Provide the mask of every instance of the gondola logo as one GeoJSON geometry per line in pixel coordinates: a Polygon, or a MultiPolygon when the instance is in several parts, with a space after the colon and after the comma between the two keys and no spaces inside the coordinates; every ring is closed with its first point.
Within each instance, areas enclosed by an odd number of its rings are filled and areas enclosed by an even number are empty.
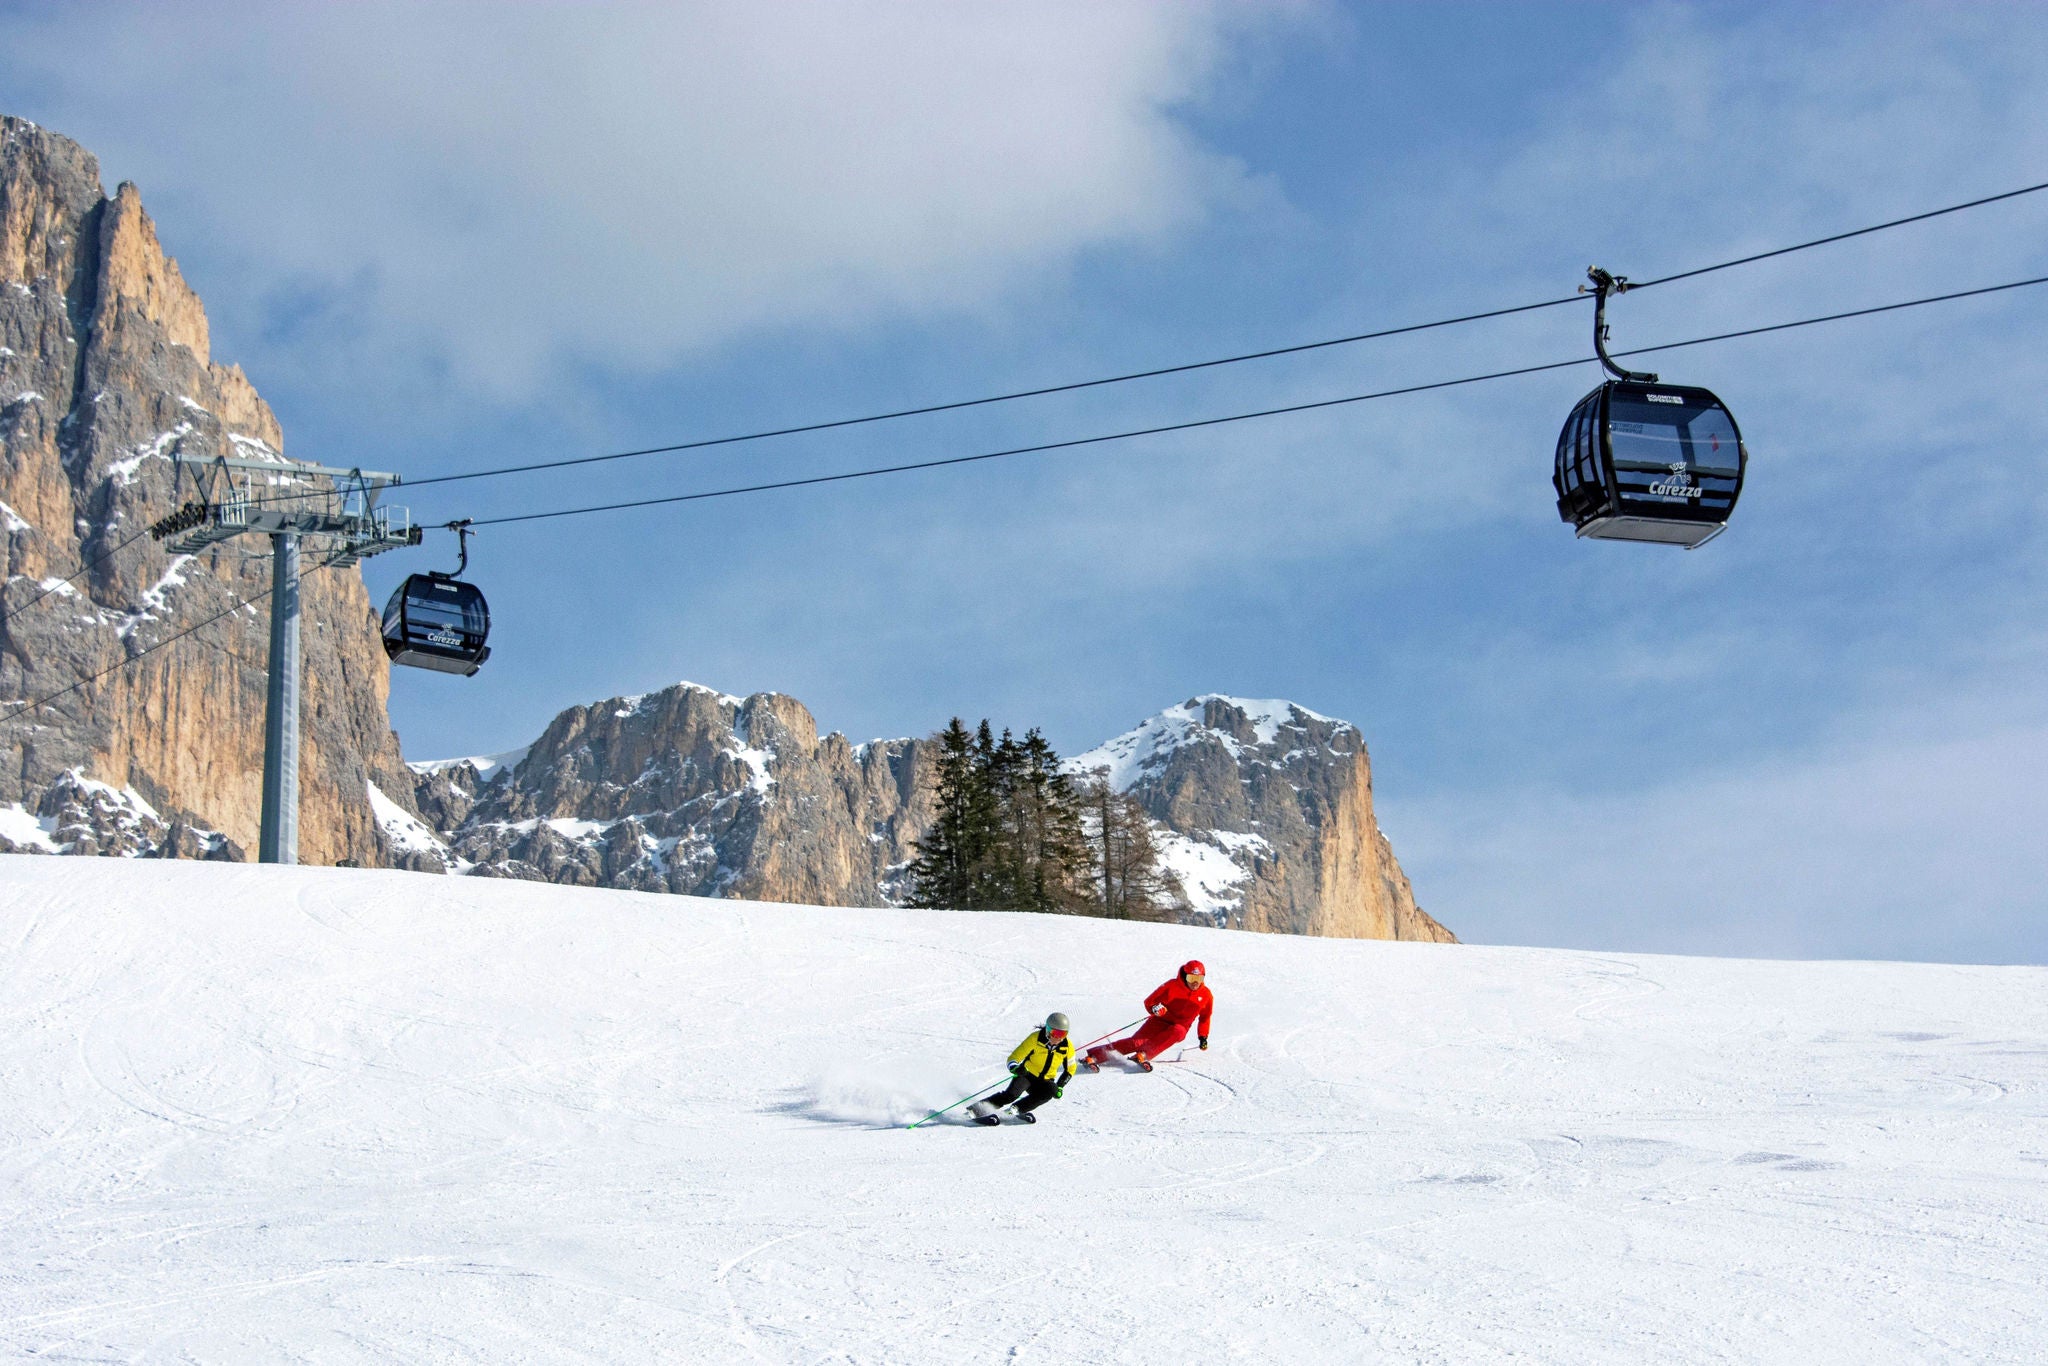
{"type": "Polygon", "coordinates": [[[1652,495],[1688,499],[1696,499],[1702,497],[1703,491],[1694,481],[1686,462],[1680,461],[1669,464],[1669,478],[1665,481],[1652,484],[1649,490],[1652,495]]]}

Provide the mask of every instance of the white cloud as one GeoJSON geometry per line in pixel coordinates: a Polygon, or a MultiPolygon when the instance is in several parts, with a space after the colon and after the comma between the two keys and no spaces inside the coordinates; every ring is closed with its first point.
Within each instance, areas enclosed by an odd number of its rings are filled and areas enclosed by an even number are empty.
{"type": "MultiPolygon", "coordinates": [[[[1473,940],[1763,956],[1842,956],[2040,961],[2048,952],[2048,786],[2048,727],[2032,686],[2041,662],[2038,652],[2005,687],[1964,699],[1930,699],[1883,714],[1857,715],[1831,743],[1811,753],[1781,753],[1744,766],[1722,766],[1705,757],[1697,769],[1648,786],[1631,784],[1625,775],[1590,775],[1596,795],[1522,791],[1400,804],[1391,825],[1398,852],[1436,915],[1473,940]]],[[[1680,694],[1668,722],[1686,723],[1680,694]]]]}
{"type": "Polygon", "coordinates": [[[1212,81],[1232,29],[1266,21],[1209,4],[974,6],[876,1],[825,5],[118,5],[62,9],[10,32],[11,62],[51,90],[38,115],[101,153],[113,174],[138,179],[148,202],[188,219],[171,243],[199,228],[238,269],[204,281],[210,306],[233,317],[313,310],[326,339],[345,334],[355,359],[395,346],[413,363],[422,349],[460,378],[510,392],[559,359],[644,369],[760,329],[853,327],[900,315],[984,308],[1046,283],[1088,248],[1162,240],[1249,189],[1243,169],[1206,148],[1175,115],[1212,81]]]}

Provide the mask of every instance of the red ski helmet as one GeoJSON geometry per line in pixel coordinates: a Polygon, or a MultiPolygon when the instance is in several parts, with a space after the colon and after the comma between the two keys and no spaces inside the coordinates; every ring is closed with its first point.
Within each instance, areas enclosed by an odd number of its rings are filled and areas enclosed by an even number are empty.
{"type": "Polygon", "coordinates": [[[1180,975],[1184,978],[1191,975],[1206,976],[1204,965],[1200,960],[1189,960],[1180,967],[1180,975]]]}

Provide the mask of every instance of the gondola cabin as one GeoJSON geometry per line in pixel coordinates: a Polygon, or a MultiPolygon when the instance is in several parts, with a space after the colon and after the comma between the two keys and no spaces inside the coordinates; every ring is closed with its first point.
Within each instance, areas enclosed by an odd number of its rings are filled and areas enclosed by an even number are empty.
{"type": "Polygon", "coordinates": [[[1563,427],[1556,450],[1554,479],[1560,516],[1582,537],[1670,544],[1694,549],[1722,532],[1740,494],[1747,456],[1733,415],[1709,390],[1633,379],[1605,381],[1577,404],[1563,427]]]}
{"type": "Polygon", "coordinates": [[[488,604],[480,589],[449,574],[432,572],[410,575],[390,597],[382,618],[383,642],[391,663],[471,676],[475,674],[491,653],[486,643],[490,624],[488,604]]]}

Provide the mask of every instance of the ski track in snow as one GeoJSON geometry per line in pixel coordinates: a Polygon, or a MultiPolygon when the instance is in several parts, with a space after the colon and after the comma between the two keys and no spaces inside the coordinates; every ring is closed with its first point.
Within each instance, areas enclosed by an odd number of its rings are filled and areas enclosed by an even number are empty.
{"type": "Polygon", "coordinates": [[[2048,1334],[2035,1307],[2048,1264],[2048,970],[1863,963],[1805,964],[1299,939],[1034,916],[812,909],[372,872],[0,856],[0,1357],[168,1361],[1316,1362],[2044,1360],[2048,1334]],[[1077,1079],[1033,1126],[901,1125],[1000,1075],[1005,1053],[1049,1009],[1067,1010],[1085,1039],[1137,1014],[1142,995],[1189,955],[1206,959],[1219,1000],[1213,1048],[1170,1053],[1150,1076],[1112,1067],[1077,1079]]]}

